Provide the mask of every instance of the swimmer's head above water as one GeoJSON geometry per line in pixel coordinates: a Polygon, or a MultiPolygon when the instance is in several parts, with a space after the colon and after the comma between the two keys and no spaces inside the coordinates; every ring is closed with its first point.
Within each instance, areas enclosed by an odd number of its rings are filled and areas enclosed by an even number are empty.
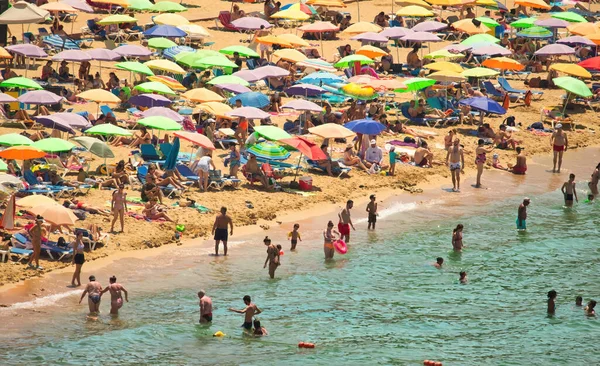
{"type": "Polygon", "coordinates": [[[114,276],[110,277],[109,282],[112,284],[116,283],[117,279],[116,276],[112,275],[114,276]]]}

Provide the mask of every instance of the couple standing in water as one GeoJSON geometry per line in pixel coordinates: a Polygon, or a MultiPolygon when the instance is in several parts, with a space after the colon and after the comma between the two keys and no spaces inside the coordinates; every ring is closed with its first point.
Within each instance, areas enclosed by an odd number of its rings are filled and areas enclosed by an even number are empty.
{"type": "MultiPolygon", "coordinates": [[[[338,231],[335,230],[333,222],[329,221],[326,229],[323,233],[324,241],[324,250],[325,260],[332,260],[335,252],[334,243],[337,239],[344,240],[347,245],[350,240],[350,228],[355,229],[351,219],[351,215],[350,211],[353,207],[353,200],[348,200],[345,207],[338,215],[338,231]]],[[[374,201],[375,196],[371,196],[371,200],[374,201]]]]}
{"type": "Polygon", "coordinates": [[[110,277],[109,282],[110,283],[106,288],[102,289],[102,285],[97,281],[94,275],[89,276],[89,282],[81,296],[79,303],[79,305],[87,294],[88,296],[88,304],[91,315],[98,315],[102,295],[107,292],[110,292],[111,298],[111,307],[110,314],[117,315],[119,310],[123,304],[123,292],[125,296],[125,301],[128,301],[128,292],[121,284],[117,283],[117,278],[114,276],[110,277]]]}

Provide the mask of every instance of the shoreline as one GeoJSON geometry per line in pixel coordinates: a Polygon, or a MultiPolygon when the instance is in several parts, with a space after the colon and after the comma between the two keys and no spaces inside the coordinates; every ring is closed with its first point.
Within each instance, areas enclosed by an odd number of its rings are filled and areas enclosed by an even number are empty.
{"type": "MultiPolygon", "coordinates": [[[[255,224],[234,228],[234,240],[230,240],[230,250],[248,245],[260,233],[268,232],[271,237],[287,235],[287,230],[296,222],[301,222],[301,231],[322,230],[324,218],[329,217],[343,206],[339,203],[330,203],[325,205],[320,203],[319,211],[315,212],[314,207],[300,211],[289,210],[279,214],[276,220],[260,220],[255,224]]],[[[397,204],[414,204],[418,207],[425,207],[424,202],[434,203],[436,199],[443,198],[443,205],[462,204],[473,199],[478,203],[481,198],[480,189],[466,194],[464,188],[469,190],[473,176],[467,173],[462,179],[463,191],[458,194],[450,194],[445,187],[452,185],[449,179],[442,182],[427,182],[417,187],[424,187],[424,192],[415,195],[392,189],[374,191],[370,193],[376,194],[380,212],[397,204]]],[[[8,307],[12,305],[76,290],[64,285],[72,272],[71,266],[47,272],[40,276],[0,287],[1,307],[8,307]]],[[[88,275],[91,271],[104,271],[117,261],[129,259],[152,260],[166,254],[173,249],[173,245],[164,245],[159,247],[139,250],[124,251],[92,261],[83,268],[88,275]]],[[[521,185],[524,177],[493,169],[488,169],[484,174],[483,183],[489,180],[497,183],[494,187],[517,180],[516,188],[521,185]]],[[[533,177],[529,180],[544,180],[548,170],[539,171],[539,167],[552,162],[552,157],[539,155],[529,159],[530,174],[525,177],[533,177]]],[[[209,238],[183,240],[177,247],[212,253],[214,242],[209,238]]],[[[354,221],[363,224],[362,206],[368,202],[368,194],[355,200],[354,221]]],[[[587,157],[592,150],[597,153],[600,146],[574,150],[572,157],[567,156],[566,163],[570,160],[579,161],[575,156],[587,157]]],[[[550,177],[561,177],[560,181],[553,179],[548,180],[552,188],[537,187],[542,188],[543,192],[552,191],[558,188],[566,174],[572,171],[568,169],[559,174],[550,175],[550,177]]],[[[513,197],[522,192],[512,192],[513,197]]],[[[579,189],[588,189],[580,185],[579,189]]],[[[489,197],[492,202],[496,197],[489,197]]],[[[208,256],[208,260],[216,257],[208,256]]],[[[83,286],[76,289],[81,291],[83,286]]]]}

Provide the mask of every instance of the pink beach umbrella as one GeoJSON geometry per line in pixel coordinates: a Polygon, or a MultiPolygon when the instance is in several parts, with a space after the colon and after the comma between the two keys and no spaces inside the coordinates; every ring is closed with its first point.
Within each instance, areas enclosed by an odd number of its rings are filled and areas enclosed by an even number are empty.
{"type": "Polygon", "coordinates": [[[168,118],[173,120],[177,122],[183,122],[184,117],[178,113],[168,108],[164,107],[152,107],[141,113],[142,118],[159,116],[168,118]]]}
{"type": "Polygon", "coordinates": [[[448,28],[447,24],[435,21],[425,21],[423,22],[418,24],[411,28],[412,31],[417,32],[434,32],[442,30],[448,28]]]}
{"type": "Polygon", "coordinates": [[[260,109],[253,107],[241,107],[225,113],[227,116],[236,117],[240,117],[248,119],[265,119],[270,117],[270,114],[265,112],[260,109]]]}
{"type": "Polygon", "coordinates": [[[322,112],[322,107],[310,101],[301,99],[296,99],[284,104],[281,108],[284,109],[290,109],[300,111],[322,112]]]}
{"type": "Polygon", "coordinates": [[[260,80],[261,78],[252,71],[250,70],[241,70],[234,73],[233,72],[233,76],[236,76],[248,82],[254,82],[260,80]]]}
{"type": "Polygon", "coordinates": [[[45,90],[36,90],[34,91],[30,91],[24,94],[17,98],[19,102],[26,104],[37,104],[35,105],[47,104],[49,105],[56,104],[62,101],[64,98],[53,93],[45,90]]]}
{"type": "Polygon", "coordinates": [[[242,18],[235,20],[231,22],[233,26],[239,29],[244,30],[256,30],[261,29],[261,25],[266,29],[272,28],[272,24],[263,19],[256,17],[242,17],[242,18]]]}
{"type": "Polygon", "coordinates": [[[535,56],[543,56],[564,55],[573,55],[576,51],[572,48],[566,45],[560,44],[550,44],[543,47],[534,53],[535,56]]]}
{"type": "Polygon", "coordinates": [[[57,61],[71,61],[75,62],[89,61],[93,58],[86,52],[81,50],[66,50],[61,52],[60,52],[52,57],[52,60],[57,61]]]}
{"type": "Polygon", "coordinates": [[[508,56],[513,54],[513,52],[501,46],[494,44],[490,44],[488,45],[484,45],[476,47],[473,48],[472,53],[475,55],[490,55],[494,56],[499,55],[504,56],[508,56]]]}
{"type": "Polygon", "coordinates": [[[472,49],[472,46],[468,45],[456,44],[453,44],[446,46],[442,49],[445,49],[449,51],[450,52],[454,52],[459,53],[472,49]]]}
{"type": "Polygon", "coordinates": [[[355,40],[366,42],[388,43],[388,38],[378,33],[372,32],[366,32],[355,36],[350,39],[355,40]]]}
{"type": "Polygon", "coordinates": [[[442,40],[437,36],[431,33],[425,32],[415,32],[406,35],[400,39],[407,41],[423,43],[426,42],[441,42],[442,40]]]}
{"type": "Polygon", "coordinates": [[[65,132],[71,132],[70,129],[81,129],[91,127],[91,123],[86,119],[82,116],[76,113],[63,112],[65,113],[56,113],[51,115],[45,116],[40,116],[36,117],[36,122],[50,128],[55,128],[55,126],[64,127],[64,126],[69,127],[62,130],[65,132]]]}
{"type": "Polygon", "coordinates": [[[548,18],[550,19],[539,20],[535,21],[534,24],[535,26],[539,26],[547,28],[567,28],[570,24],[570,23],[564,20],[553,18],[548,18]]]}
{"type": "Polygon", "coordinates": [[[43,49],[38,46],[31,44],[19,44],[15,45],[11,45],[4,48],[13,53],[24,56],[30,58],[43,58],[48,57],[47,53],[43,49]]]}
{"type": "Polygon", "coordinates": [[[406,35],[414,32],[413,30],[403,27],[389,27],[391,28],[386,28],[381,32],[379,34],[384,36],[388,38],[389,39],[398,39],[403,37],[406,35]]]}
{"type": "Polygon", "coordinates": [[[72,7],[78,10],[89,13],[93,13],[94,9],[88,4],[84,1],[78,0],[62,0],[61,2],[71,6],[72,7]]]}
{"type": "Polygon", "coordinates": [[[99,69],[101,74],[102,66],[102,61],[113,61],[118,60],[122,58],[122,56],[114,51],[104,48],[97,48],[87,51],[87,52],[93,60],[99,61],[99,69]]]}
{"type": "Polygon", "coordinates": [[[17,100],[17,99],[11,96],[4,93],[0,93],[0,103],[9,103],[16,102],[17,100]]]}
{"type": "Polygon", "coordinates": [[[117,47],[113,51],[122,56],[131,57],[144,57],[149,56],[153,53],[145,47],[137,45],[124,45],[117,47]]]}
{"type": "Polygon", "coordinates": [[[243,85],[237,84],[225,83],[223,84],[217,84],[216,87],[223,90],[236,94],[240,94],[249,92],[253,91],[249,88],[243,85]]]}
{"type": "Polygon", "coordinates": [[[592,41],[584,37],[580,36],[569,36],[571,37],[566,37],[558,40],[557,43],[561,44],[574,45],[596,46],[596,44],[592,41]]]}
{"type": "Polygon", "coordinates": [[[252,70],[253,73],[261,79],[269,78],[270,77],[274,78],[287,76],[291,73],[289,71],[277,66],[267,65],[269,66],[263,66],[252,70]]]}

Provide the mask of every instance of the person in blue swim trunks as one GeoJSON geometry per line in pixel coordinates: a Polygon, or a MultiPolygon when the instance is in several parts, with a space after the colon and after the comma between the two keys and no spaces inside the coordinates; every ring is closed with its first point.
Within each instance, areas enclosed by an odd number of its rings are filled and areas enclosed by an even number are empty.
{"type": "Polygon", "coordinates": [[[518,216],[516,221],[517,229],[520,230],[526,230],[527,208],[527,207],[530,203],[530,199],[529,198],[525,198],[522,203],[519,207],[518,212],[518,216]]]}
{"type": "Polygon", "coordinates": [[[89,278],[89,282],[86,287],[79,301],[79,305],[87,293],[88,297],[88,302],[90,314],[99,314],[99,308],[101,300],[101,292],[103,288],[101,284],[97,282],[95,276],[91,275],[89,278]]]}

